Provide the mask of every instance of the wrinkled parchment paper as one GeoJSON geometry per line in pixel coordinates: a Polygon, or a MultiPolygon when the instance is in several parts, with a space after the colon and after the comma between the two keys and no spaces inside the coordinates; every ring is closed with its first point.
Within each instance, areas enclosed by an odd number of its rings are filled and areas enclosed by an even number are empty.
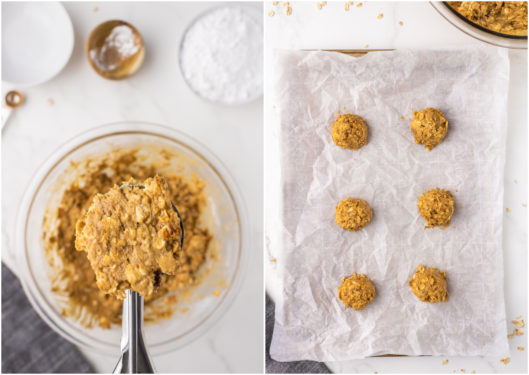
{"type": "Polygon", "coordinates": [[[502,225],[503,207],[503,171],[505,160],[506,112],[509,72],[508,55],[503,49],[481,48],[463,50],[371,52],[360,58],[329,52],[277,51],[273,69],[274,83],[273,98],[279,132],[280,186],[277,202],[280,207],[276,225],[268,225],[267,232],[275,232],[270,245],[276,246],[283,293],[276,302],[276,320],[271,349],[272,358],[282,361],[307,359],[322,361],[344,360],[384,354],[465,356],[484,355],[507,355],[508,349],[503,291],[502,225]],[[424,222],[417,212],[417,199],[424,192],[435,187],[449,189],[455,197],[456,210],[449,228],[424,230],[424,222]],[[414,110],[435,107],[441,109],[449,121],[449,132],[443,143],[429,152],[414,142],[409,126],[414,110]],[[448,276],[449,302],[434,304],[422,303],[412,294],[407,282],[419,264],[444,269],[448,276]],[[368,145],[357,151],[344,150],[334,145],[331,138],[331,127],[339,112],[361,115],[369,123],[368,145]],[[346,309],[336,296],[342,277],[365,272],[376,285],[377,297],[367,308],[361,311],[346,309]],[[374,209],[373,221],[363,230],[355,233],[341,230],[334,221],[334,206],[345,197],[364,198],[374,209]]]}

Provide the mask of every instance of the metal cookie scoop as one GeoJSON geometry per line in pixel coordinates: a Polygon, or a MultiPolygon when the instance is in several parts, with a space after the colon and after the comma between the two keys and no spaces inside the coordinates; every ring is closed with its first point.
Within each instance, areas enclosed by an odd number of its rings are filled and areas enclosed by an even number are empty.
{"type": "MultiPolygon", "coordinates": [[[[143,296],[134,291],[126,290],[126,296],[123,302],[122,319],[121,356],[113,372],[114,373],[126,373],[130,374],[141,373],[154,373],[154,367],[143,338],[143,321],[144,301],[143,296]]],[[[184,231],[183,222],[180,213],[171,201],[171,206],[178,216],[180,221],[181,235],[180,239],[181,247],[180,252],[183,248],[184,238],[184,231]]],[[[141,185],[131,185],[125,184],[120,188],[137,188],[144,189],[145,187],[141,185]]]]}
{"type": "Polygon", "coordinates": [[[139,293],[130,290],[126,290],[126,296],[123,302],[122,319],[121,356],[113,372],[114,373],[126,373],[130,374],[143,373],[155,373],[154,368],[143,339],[143,311],[144,303],[143,298],[139,293]]]}

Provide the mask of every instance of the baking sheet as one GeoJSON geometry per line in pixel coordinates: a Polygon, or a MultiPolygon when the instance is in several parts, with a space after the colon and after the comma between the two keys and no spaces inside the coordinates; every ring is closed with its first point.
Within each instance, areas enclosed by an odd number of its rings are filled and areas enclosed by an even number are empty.
{"type": "Polygon", "coordinates": [[[277,216],[267,220],[267,238],[277,249],[277,261],[283,292],[276,301],[276,319],[271,348],[271,357],[282,362],[305,359],[321,361],[345,360],[383,354],[469,356],[477,355],[504,356],[508,354],[503,288],[502,230],[503,202],[503,171],[505,159],[506,109],[509,69],[507,51],[495,48],[476,48],[463,50],[374,52],[358,58],[332,52],[275,51],[272,99],[279,139],[279,187],[274,201],[278,204],[277,216]],[[456,210],[449,228],[424,230],[424,222],[417,212],[417,197],[434,186],[451,190],[455,197],[456,210]],[[449,132],[443,143],[429,152],[414,142],[409,126],[413,112],[430,106],[442,109],[449,122],[449,132]],[[406,283],[420,263],[447,271],[450,297],[447,303],[430,304],[419,302],[406,283]],[[330,129],[339,112],[357,114],[366,119],[369,129],[368,145],[357,151],[343,150],[332,143],[330,129]],[[377,298],[363,311],[347,310],[336,296],[342,277],[354,273],[366,273],[377,287],[377,298]],[[334,221],[334,206],[348,196],[366,199],[375,211],[372,221],[363,231],[354,233],[341,230],[334,221]]]}

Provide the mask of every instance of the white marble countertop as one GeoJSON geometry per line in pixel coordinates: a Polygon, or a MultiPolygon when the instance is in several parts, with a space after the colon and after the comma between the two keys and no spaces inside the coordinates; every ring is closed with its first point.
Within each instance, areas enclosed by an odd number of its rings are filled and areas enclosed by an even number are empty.
{"type": "MultiPolygon", "coordinates": [[[[7,261],[4,250],[12,245],[15,217],[24,189],[41,163],[63,143],[81,132],[106,123],[127,120],[140,120],[172,126],[190,135],[208,147],[226,165],[242,191],[250,215],[253,242],[242,288],[228,312],[213,328],[191,344],[174,352],[153,358],[158,372],[262,372],[264,347],[262,279],[262,156],[262,100],[238,107],[226,107],[208,104],[192,93],[183,80],[178,65],[178,50],[181,37],[188,24],[201,12],[220,3],[136,2],[81,2],[64,4],[72,20],[75,33],[75,45],[72,57],[63,71],[51,81],[36,87],[21,90],[26,97],[26,103],[12,114],[2,134],[2,169],[3,259],[7,261]],[[92,71],[84,55],[84,42],[95,25],[110,19],[121,19],[132,23],[142,34],[146,44],[146,57],[143,65],[136,75],[123,81],[105,80],[92,71]]],[[[96,355],[85,350],[84,353],[98,372],[110,372],[118,359],[96,355]]],[[[12,87],[2,85],[2,95],[12,87]]]]}
{"type": "MultiPolygon", "coordinates": [[[[265,75],[273,70],[270,63],[271,52],[274,48],[291,49],[363,49],[438,48],[472,46],[482,43],[463,33],[444,20],[428,2],[364,2],[362,7],[351,6],[349,12],[344,11],[344,1],[328,3],[319,11],[315,2],[289,2],[293,13],[288,17],[281,3],[275,6],[270,2],[265,2],[265,14],[274,9],[274,16],[265,18],[265,75]],[[376,17],[380,13],[384,14],[382,20],[376,17]],[[398,25],[399,20],[403,22],[403,26],[398,25]]],[[[504,255],[506,314],[508,322],[521,314],[527,320],[527,207],[521,206],[527,203],[527,54],[527,50],[511,50],[509,54],[511,61],[511,77],[508,108],[509,114],[506,167],[505,172],[505,207],[511,210],[504,213],[504,255]]],[[[475,370],[476,372],[527,373],[527,334],[510,340],[510,363],[506,366],[497,358],[468,357],[389,357],[326,363],[333,372],[358,373],[374,372],[383,373],[449,373],[475,370]],[[517,346],[525,346],[525,351],[517,351],[517,346]],[[445,366],[441,363],[446,359],[450,360],[445,366]]],[[[276,267],[275,263],[265,262],[267,290],[273,298],[278,294],[276,267]]],[[[272,118],[272,104],[265,98],[265,118],[272,118]]],[[[266,258],[275,257],[274,249],[266,248],[266,258]]],[[[265,125],[265,137],[273,136],[265,125]]],[[[269,89],[270,80],[266,80],[265,90],[269,89]]],[[[268,158],[265,145],[265,166],[268,158]]],[[[515,328],[509,323],[509,332],[515,328]]],[[[268,181],[265,177],[265,193],[268,181]]]]}

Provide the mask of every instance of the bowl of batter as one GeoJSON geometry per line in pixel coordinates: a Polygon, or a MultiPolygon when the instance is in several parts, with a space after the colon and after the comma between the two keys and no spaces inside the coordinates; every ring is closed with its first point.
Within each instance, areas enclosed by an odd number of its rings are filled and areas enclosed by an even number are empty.
{"type": "Polygon", "coordinates": [[[527,2],[518,1],[502,2],[475,2],[471,1],[457,2],[450,1],[448,2],[431,2],[432,6],[436,9],[438,13],[455,27],[474,38],[492,45],[508,48],[519,49],[527,49],[528,28],[527,19],[527,2]]]}
{"type": "Polygon", "coordinates": [[[130,179],[142,180],[159,175],[167,181],[171,198],[181,215],[186,234],[184,239],[182,263],[175,275],[163,275],[152,295],[145,299],[145,337],[152,355],[168,352],[188,343],[212,326],[230,305],[239,288],[250,239],[244,203],[236,185],[223,165],[209,150],[193,139],[174,129],[147,123],[127,122],[101,126],[80,135],[63,145],[45,162],[28,187],[18,214],[16,232],[17,266],[25,292],[37,312],[54,330],[73,343],[98,352],[115,356],[119,351],[121,315],[121,300],[100,290],[85,252],[75,250],[75,224],[87,209],[94,195],[107,192],[114,186],[130,179]]]}

